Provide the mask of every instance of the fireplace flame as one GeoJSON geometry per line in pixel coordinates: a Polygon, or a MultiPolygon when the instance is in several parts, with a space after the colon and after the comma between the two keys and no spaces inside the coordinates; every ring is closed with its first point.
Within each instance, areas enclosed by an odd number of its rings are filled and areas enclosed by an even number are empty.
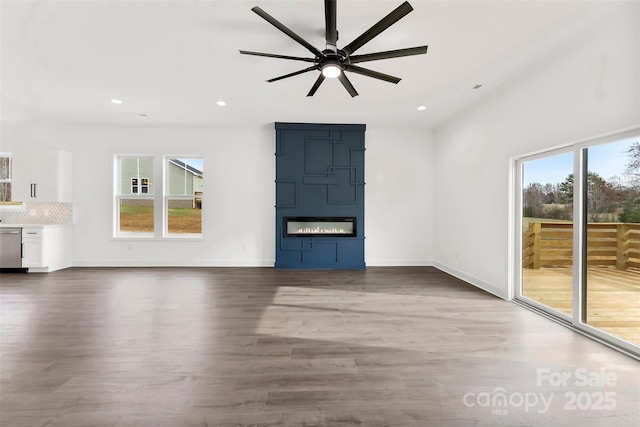
{"type": "Polygon", "coordinates": [[[297,234],[348,234],[351,232],[344,229],[335,227],[331,228],[315,227],[302,227],[297,230],[297,234]]]}

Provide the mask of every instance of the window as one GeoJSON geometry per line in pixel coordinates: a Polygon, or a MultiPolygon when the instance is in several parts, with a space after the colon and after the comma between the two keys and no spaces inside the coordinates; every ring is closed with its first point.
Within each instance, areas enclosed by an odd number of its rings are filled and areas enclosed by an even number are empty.
{"type": "Polygon", "coordinates": [[[149,192],[149,179],[147,178],[131,178],[131,194],[148,194],[149,192]]]}
{"type": "Polygon", "coordinates": [[[203,181],[203,157],[187,156],[164,156],[161,161],[154,156],[115,156],[115,174],[114,233],[115,237],[140,237],[151,238],[202,237],[203,181]],[[154,188],[154,183],[162,182],[160,188],[154,188]]]}
{"type": "Polygon", "coordinates": [[[0,202],[10,202],[12,199],[12,159],[10,155],[5,154],[0,156],[0,202]]]}
{"type": "Polygon", "coordinates": [[[154,235],[154,202],[152,182],[148,177],[154,174],[154,159],[150,156],[117,156],[116,161],[116,176],[117,180],[116,205],[116,236],[139,237],[149,237],[154,235]]]}
{"type": "Polygon", "coordinates": [[[202,231],[203,180],[203,158],[195,157],[183,158],[165,157],[165,164],[166,187],[165,196],[165,206],[167,230],[167,235],[201,235],[202,231]]]}

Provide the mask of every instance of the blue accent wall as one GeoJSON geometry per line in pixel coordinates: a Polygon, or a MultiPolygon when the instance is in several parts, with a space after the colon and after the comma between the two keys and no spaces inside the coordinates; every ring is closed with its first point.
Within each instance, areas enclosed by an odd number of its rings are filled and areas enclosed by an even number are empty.
{"type": "Polygon", "coordinates": [[[364,269],[364,183],[365,124],[309,124],[276,122],[275,126],[276,132],[276,225],[276,254],[275,269],[364,269]],[[284,217],[356,217],[358,234],[354,237],[322,236],[287,237],[284,228],[284,217]]]}

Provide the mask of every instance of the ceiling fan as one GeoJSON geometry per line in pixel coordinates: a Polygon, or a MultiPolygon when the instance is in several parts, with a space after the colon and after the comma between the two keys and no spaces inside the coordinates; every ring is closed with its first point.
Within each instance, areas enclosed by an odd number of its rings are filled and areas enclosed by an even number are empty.
{"type": "Polygon", "coordinates": [[[314,54],[314,58],[309,58],[240,50],[241,54],[251,55],[308,62],[314,65],[301,70],[267,80],[267,82],[273,82],[311,71],[318,70],[320,74],[307,95],[312,97],[326,78],[337,78],[353,98],[359,94],[344,73],[351,72],[396,84],[402,79],[390,75],[357,66],[356,63],[423,54],[427,53],[427,46],[422,46],[358,55],[353,55],[353,53],[413,10],[412,6],[406,1],[350,43],[341,49],[337,48],[338,32],[336,26],[336,0],[325,0],[326,46],[325,50],[319,50],[259,7],[253,7],[251,10],[314,54]]]}

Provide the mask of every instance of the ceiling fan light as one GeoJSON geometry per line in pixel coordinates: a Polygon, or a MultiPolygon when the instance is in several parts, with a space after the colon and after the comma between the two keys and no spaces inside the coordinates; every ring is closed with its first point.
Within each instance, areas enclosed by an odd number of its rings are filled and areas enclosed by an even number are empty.
{"type": "Polygon", "coordinates": [[[336,63],[331,62],[329,63],[328,63],[322,67],[322,74],[327,78],[336,78],[340,75],[341,71],[342,71],[340,66],[336,63]]]}

